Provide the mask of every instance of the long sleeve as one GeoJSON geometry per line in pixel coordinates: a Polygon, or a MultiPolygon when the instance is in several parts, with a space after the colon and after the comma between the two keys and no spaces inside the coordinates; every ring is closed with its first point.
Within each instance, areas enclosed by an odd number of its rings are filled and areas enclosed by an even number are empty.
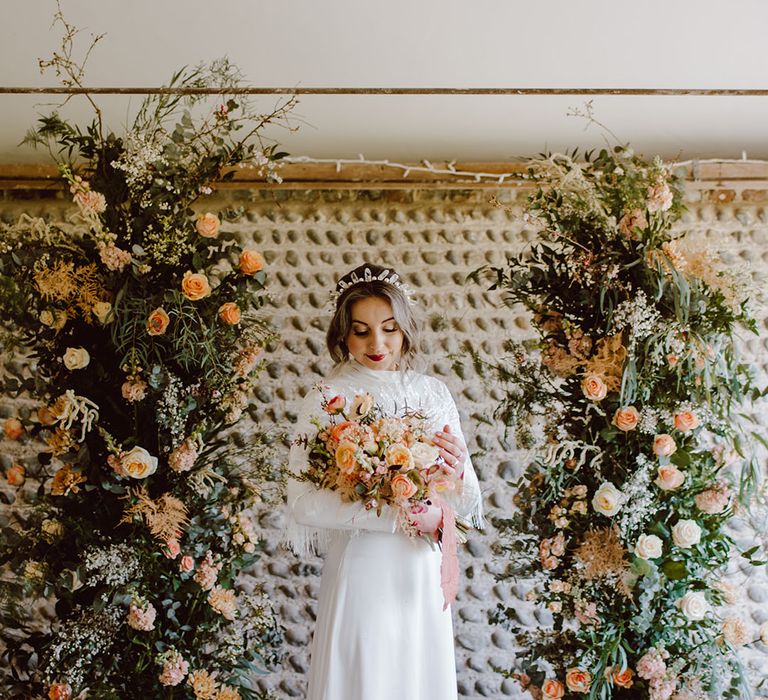
{"type": "MultiPolygon", "coordinates": [[[[470,519],[476,527],[482,528],[484,524],[482,497],[478,479],[469,455],[468,454],[464,467],[464,474],[461,493],[448,499],[454,507],[459,516],[470,519]]],[[[442,382],[438,382],[440,389],[437,396],[439,405],[434,408],[441,421],[440,429],[445,424],[449,425],[451,432],[459,437],[466,447],[466,443],[461,426],[460,417],[455,403],[446,385],[442,382]]]]}

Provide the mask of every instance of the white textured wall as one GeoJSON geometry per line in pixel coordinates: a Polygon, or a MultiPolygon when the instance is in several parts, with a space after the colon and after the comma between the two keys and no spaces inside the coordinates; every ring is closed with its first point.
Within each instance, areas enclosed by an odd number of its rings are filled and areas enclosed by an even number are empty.
{"type": "MultiPolygon", "coordinates": [[[[227,197],[246,207],[248,213],[236,227],[244,239],[253,240],[268,262],[270,288],[274,296],[273,319],[283,334],[256,398],[266,424],[290,431],[296,405],[306,389],[330,367],[324,349],[327,293],[338,275],[366,260],[395,267],[420,296],[428,346],[427,370],[447,382],[456,398],[483,485],[488,512],[506,512],[511,506],[511,492],[504,482],[520,473],[521,455],[505,452],[500,440],[503,428],[488,427],[473,417],[490,414],[496,400],[475,380],[460,381],[452,372],[449,356],[467,338],[490,353],[497,352],[504,337],[522,337],[530,332],[525,318],[492,306],[493,295],[464,280],[468,273],[483,264],[502,264],[506,253],[519,250],[530,237],[520,217],[521,208],[506,213],[489,205],[487,191],[297,191],[233,193],[227,197]]],[[[522,600],[526,585],[497,584],[493,574],[503,567],[489,552],[496,535],[492,528],[472,538],[460,554],[465,582],[454,609],[461,697],[518,698],[517,686],[494,673],[491,667],[511,664],[513,641],[508,633],[488,624],[487,615],[500,602],[516,601],[521,619],[536,626],[540,614],[522,600]]],[[[260,517],[266,543],[266,555],[251,572],[273,596],[286,629],[287,655],[283,670],[262,681],[288,697],[302,697],[322,560],[300,560],[276,546],[283,516],[270,510],[260,517]]],[[[762,192],[752,192],[724,202],[718,193],[691,193],[690,210],[682,226],[699,231],[728,255],[750,261],[758,273],[768,272],[768,201],[762,192]]],[[[746,580],[737,573],[744,596],[738,610],[754,627],[768,618],[768,576],[759,569],[746,580]]],[[[67,203],[51,197],[23,200],[7,196],[0,204],[0,216],[9,221],[22,212],[61,218],[67,203]]],[[[747,339],[746,353],[759,361],[763,384],[768,366],[768,325],[760,318],[761,337],[747,339]]],[[[745,652],[756,676],[768,677],[768,649],[761,647],[745,652]]],[[[17,445],[1,442],[0,466],[7,467],[17,445]]],[[[15,413],[13,401],[0,398],[0,418],[15,413]]],[[[500,192],[501,199],[514,199],[513,191],[500,192]]]]}

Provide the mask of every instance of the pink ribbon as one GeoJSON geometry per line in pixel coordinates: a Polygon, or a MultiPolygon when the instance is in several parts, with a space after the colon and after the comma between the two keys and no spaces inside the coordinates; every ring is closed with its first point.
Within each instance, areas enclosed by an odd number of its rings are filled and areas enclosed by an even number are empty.
{"type": "Polygon", "coordinates": [[[443,610],[447,609],[449,605],[455,601],[459,587],[459,564],[457,554],[457,548],[458,542],[454,508],[442,500],[438,504],[442,508],[443,518],[443,523],[441,543],[442,556],[441,561],[441,586],[444,598],[443,610]]]}

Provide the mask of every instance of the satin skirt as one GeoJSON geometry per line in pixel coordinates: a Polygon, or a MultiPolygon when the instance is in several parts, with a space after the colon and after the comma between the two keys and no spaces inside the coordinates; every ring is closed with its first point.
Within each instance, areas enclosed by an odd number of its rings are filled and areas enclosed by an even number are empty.
{"type": "Polygon", "coordinates": [[[348,531],[335,531],[324,566],[312,650],[307,700],[454,700],[457,695],[453,632],[450,608],[444,611],[440,577],[440,552],[422,541],[414,541],[404,535],[364,531],[352,534],[348,531]]]}

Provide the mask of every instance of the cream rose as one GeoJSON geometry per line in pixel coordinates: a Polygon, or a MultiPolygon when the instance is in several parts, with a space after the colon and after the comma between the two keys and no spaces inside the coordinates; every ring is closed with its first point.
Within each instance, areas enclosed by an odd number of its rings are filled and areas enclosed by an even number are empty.
{"type": "Polygon", "coordinates": [[[197,301],[208,296],[212,292],[207,278],[204,274],[187,271],[184,275],[181,285],[182,291],[185,297],[192,301],[197,301]]]}
{"type": "Polygon", "coordinates": [[[62,536],[64,533],[64,527],[61,521],[54,519],[45,519],[41,524],[41,532],[45,540],[50,543],[62,536]]]}
{"type": "Polygon", "coordinates": [[[660,489],[665,491],[676,490],[682,486],[686,479],[686,474],[673,465],[663,465],[658,468],[657,476],[655,483],[660,489]]]}
{"type": "Polygon", "coordinates": [[[691,411],[683,411],[675,414],[673,420],[675,429],[676,429],[682,432],[688,432],[698,427],[699,423],[698,417],[691,411]]]}
{"type": "Polygon", "coordinates": [[[654,454],[659,457],[669,457],[676,451],[677,447],[673,438],[667,434],[658,434],[654,437],[653,450],[654,454]]]}
{"type": "Polygon", "coordinates": [[[424,442],[418,441],[410,448],[415,467],[420,469],[428,467],[435,464],[440,454],[437,447],[424,442]]]}
{"type": "Polygon", "coordinates": [[[196,230],[200,236],[208,238],[213,238],[218,235],[220,224],[219,218],[215,215],[209,212],[198,215],[196,223],[196,230]]]}
{"type": "Polygon", "coordinates": [[[625,432],[633,430],[637,427],[640,415],[636,408],[633,406],[627,406],[616,410],[612,422],[618,429],[625,432]]]}
{"type": "Polygon", "coordinates": [[[595,402],[603,400],[607,394],[607,388],[602,378],[596,374],[588,374],[583,380],[581,384],[582,390],[586,398],[595,402]]]}
{"type": "Polygon", "coordinates": [[[410,449],[400,444],[395,444],[386,449],[385,456],[387,466],[397,466],[404,469],[412,469],[414,466],[414,460],[410,449]]]}
{"type": "Polygon", "coordinates": [[[92,312],[103,326],[115,319],[112,313],[112,303],[105,301],[100,301],[93,304],[92,312]]]}
{"type": "Polygon", "coordinates": [[[592,682],[592,677],[590,673],[585,670],[578,668],[569,668],[566,673],[566,684],[569,690],[578,693],[588,693],[592,682]]]}
{"type": "Polygon", "coordinates": [[[391,487],[394,498],[400,498],[407,499],[413,496],[418,491],[416,486],[405,474],[396,474],[391,481],[391,487]]]}
{"type": "Polygon", "coordinates": [[[121,465],[126,474],[131,477],[137,479],[142,479],[147,477],[154,473],[157,469],[158,459],[150,454],[146,449],[136,446],[122,456],[121,465]]]}
{"type": "Polygon", "coordinates": [[[592,505],[595,511],[609,517],[611,517],[619,512],[624,502],[624,494],[615,486],[609,482],[604,482],[593,496],[592,505]]]}
{"type": "Polygon", "coordinates": [[[170,319],[168,315],[162,307],[158,307],[149,314],[146,325],[148,334],[153,336],[160,335],[165,333],[170,322],[170,319]]]}
{"type": "Polygon", "coordinates": [[[342,441],[337,447],[335,453],[335,459],[340,471],[344,474],[351,474],[356,468],[358,463],[356,457],[357,447],[352,441],[342,441]]]}
{"type": "Polygon", "coordinates": [[[684,615],[691,621],[698,621],[704,619],[710,610],[710,606],[703,592],[694,591],[690,591],[677,601],[677,606],[684,615]]]}
{"type": "Polygon", "coordinates": [[[674,544],[681,548],[690,548],[700,542],[702,532],[700,527],[695,520],[685,519],[675,524],[672,529],[672,536],[674,544]]]}
{"type": "Polygon", "coordinates": [[[634,549],[634,553],[639,557],[646,560],[661,558],[663,551],[663,544],[661,539],[655,535],[646,535],[644,534],[639,536],[634,549]]]}
{"type": "Polygon", "coordinates": [[[239,260],[239,268],[242,273],[248,275],[252,275],[263,269],[265,265],[264,259],[260,253],[254,250],[246,249],[241,254],[239,260]]]}
{"type": "Polygon", "coordinates": [[[53,326],[55,322],[55,317],[53,312],[47,309],[42,311],[39,315],[39,319],[42,324],[49,327],[53,326]]]}
{"type": "Polygon", "coordinates": [[[78,370],[87,367],[90,361],[90,356],[87,350],[81,347],[74,348],[72,347],[68,347],[65,352],[63,358],[64,365],[70,370],[78,370]]]}
{"type": "Polygon", "coordinates": [[[564,697],[565,689],[563,683],[558,680],[552,679],[547,679],[542,686],[542,700],[560,700],[564,697]]]}
{"type": "Polygon", "coordinates": [[[225,324],[234,325],[240,322],[241,318],[241,311],[238,305],[233,302],[226,302],[219,307],[218,312],[219,317],[225,324]]]}

